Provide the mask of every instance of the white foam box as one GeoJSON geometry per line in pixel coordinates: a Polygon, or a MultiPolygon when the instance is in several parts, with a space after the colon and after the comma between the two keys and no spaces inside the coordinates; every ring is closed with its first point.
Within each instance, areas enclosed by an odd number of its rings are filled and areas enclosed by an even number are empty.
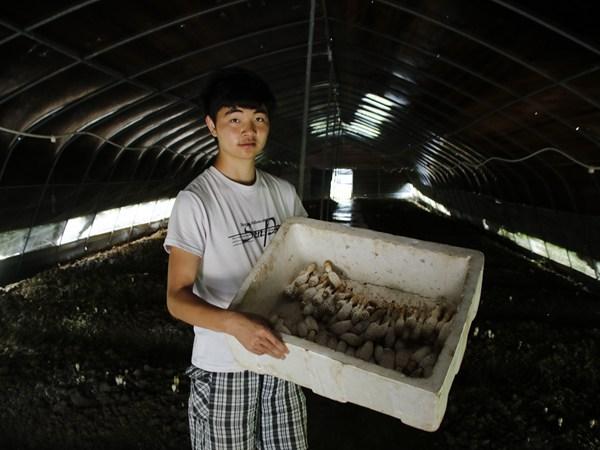
{"type": "Polygon", "coordinates": [[[281,300],[283,289],[312,261],[320,265],[327,259],[331,260],[344,277],[357,281],[385,287],[456,305],[456,310],[451,331],[441,351],[431,376],[427,378],[412,378],[402,373],[354,358],[292,335],[282,335],[283,339],[290,352],[283,361],[265,355],[259,356],[248,351],[234,338],[228,335],[228,342],[238,362],[245,368],[260,373],[266,373],[294,382],[330,399],[357,404],[397,418],[409,426],[428,431],[434,431],[439,427],[445,412],[451,385],[460,367],[465,350],[470,326],[478,308],[483,273],[484,257],[481,252],[305,218],[293,218],[284,222],[268,247],[242,285],[232,304],[232,308],[261,315],[267,318],[281,300]]]}

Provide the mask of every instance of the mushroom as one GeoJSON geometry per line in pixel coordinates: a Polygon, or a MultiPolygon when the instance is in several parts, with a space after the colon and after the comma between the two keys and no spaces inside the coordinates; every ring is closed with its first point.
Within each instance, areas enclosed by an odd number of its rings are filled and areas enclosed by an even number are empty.
{"type": "Polygon", "coordinates": [[[415,361],[419,365],[423,359],[429,354],[430,354],[432,350],[430,346],[426,345],[425,345],[416,350],[411,356],[411,359],[415,361]]]}
{"type": "Polygon", "coordinates": [[[394,326],[390,325],[388,325],[386,332],[384,336],[384,345],[389,348],[393,348],[396,341],[396,336],[394,326]]]}
{"type": "Polygon", "coordinates": [[[402,332],[405,324],[405,309],[404,305],[402,305],[397,309],[398,316],[394,325],[396,336],[400,337],[402,336],[402,332]]]}
{"type": "Polygon", "coordinates": [[[400,349],[396,351],[395,356],[395,369],[399,371],[402,371],[407,365],[410,359],[411,354],[409,350],[405,349],[400,349]]]}
{"type": "Polygon", "coordinates": [[[420,340],[422,332],[422,330],[425,318],[427,313],[426,313],[425,309],[419,309],[418,312],[416,319],[416,322],[413,328],[409,337],[411,339],[415,341],[416,341],[420,340]]]}
{"type": "Polygon", "coordinates": [[[334,350],[337,348],[338,340],[334,335],[330,335],[327,341],[327,346],[332,349],[334,350]]]}
{"type": "Polygon", "coordinates": [[[309,331],[305,321],[303,320],[299,322],[296,328],[297,335],[302,338],[304,338],[308,335],[308,331],[309,331]]]}
{"type": "Polygon", "coordinates": [[[315,332],[319,332],[319,327],[318,323],[313,316],[308,315],[303,319],[306,324],[308,330],[314,330],[315,332]]]}
{"type": "Polygon", "coordinates": [[[394,369],[395,365],[395,359],[396,353],[392,350],[389,348],[383,348],[382,355],[381,353],[380,359],[378,362],[380,366],[390,369],[394,369]]]}
{"type": "Polygon", "coordinates": [[[302,313],[305,315],[311,315],[314,313],[315,309],[315,307],[311,304],[313,303],[307,303],[303,308],[302,313]]]}
{"type": "Polygon", "coordinates": [[[337,303],[340,304],[341,302],[341,306],[338,310],[335,317],[339,320],[345,320],[349,318],[352,312],[353,306],[353,304],[351,300],[341,300],[337,303]]]}
{"type": "Polygon", "coordinates": [[[319,345],[326,346],[329,338],[329,336],[325,329],[320,329],[316,336],[316,341],[319,345]]]}
{"type": "Polygon", "coordinates": [[[314,274],[309,277],[308,282],[307,282],[309,287],[314,287],[318,285],[319,283],[319,276],[316,274],[314,274]]]}
{"type": "Polygon", "coordinates": [[[337,345],[335,350],[342,353],[345,353],[348,347],[347,343],[346,342],[342,340],[338,340],[337,345]]]}
{"type": "Polygon", "coordinates": [[[304,270],[300,272],[300,273],[293,282],[296,286],[299,286],[307,283],[312,273],[313,272],[314,272],[317,267],[318,266],[314,263],[310,263],[304,270]]]}
{"type": "Polygon", "coordinates": [[[330,325],[329,329],[335,334],[339,336],[347,332],[352,328],[352,324],[351,320],[344,320],[342,321],[336,322],[331,325],[330,325]]]}
{"type": "Polygon", "coordinates": [[[374,346],[373,341],[369,340],[366,340],[355,353],[355,356],[363,360],[367,361],[371,358],[373,354],[374,346]]]}
{"type": "Polygon", "coordinates": [[[354,324],[360,321],[368,319],[370,314],[367,308],[367,302],[365,298],[361,296],[356,296],[357,303],[353,309],[351,315],[351,319],[354,324]]]}
{"type": "Polygon", "coordinates": [[[281,333],[289,334],[293,334],[291,332],[285,324],[284,325],[283,319],[279,318],[274,327],[275,330],[281,333]]]}
{"type": "Polygon", "coordinates": [[[370,323],[367,318],[366,320],[361,321],[354,324],[353,323],[352,331],[356,334],[363,334],[370,324],[370,323]]]}
{"type": "Polygon", "coordinates": [[[312,301],[316,298],[315,297],[317,293],[317,289],[314,287],[309,287],[303,291],[302,295],[302,299],[303,303],[308,303],[312,301]]]}
{"type": "Polygon", "coordinates": [[[431,311],[429,315],[423,324],[421,335],[426,339],[430,339],[433,335],[440,317],[441,311],[440,306],[436,305],[431,311]]]}
{"type": "Polygon", "coordinates": [[[324,263],[324,269],[327,276],[332,285],[337,289],[343,286],[344,284],[337,273],[333,270],[333,265],[331,261],[327,260],[324,263]]]}
{"type": "Polygon", "coordinates": [[[353,333],[347,332],[348,333],[343,333],[340,337],[340,339],[344,340],[346,343],[353,347],[357,347],[362,344],[363,340],[364,340],[363,337],[357,335],[353,333]]]}

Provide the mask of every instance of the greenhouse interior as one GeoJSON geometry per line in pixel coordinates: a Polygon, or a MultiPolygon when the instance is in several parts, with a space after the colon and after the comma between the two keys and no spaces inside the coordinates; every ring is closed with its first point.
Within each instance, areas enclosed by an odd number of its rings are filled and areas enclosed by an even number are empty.
{"type": "MultiPolygon", "coordinates": [[[[24,0],[0,5],[0,181],[0,449],[190,449],[188,424],[189,366],[195,330],[169,314],[166,305],[168,259],[163,245],[176,196],[215,162],[219,144],[208,129],[200,96],[215,70],[238,67],[254,72],[269,84],[277,101],[265,150],[256,157],[256,168],[292,183],[310,219],[332,228],[433,249],[464,248],[484,257],[472,305],[458,304],[452,333],[457,349],[443,345],[431,379],[443,379],[446,393],[435,429],[425,430],[404,419],[407,410],[425,410],[400,399],[397,417],[350,399],[341,402],[308,384],[302,387],[306,397],[309,447],[316,449],[600,449],[600,27],[600,3],[590,1],[546,2],[527,0],[210,0],[202,1],[24,0]],[[453,360],[442,368],[442,353],[453,360]]],[[[405,368],[391,377],[401,385],[420,390],[424,375],[405,368]]],[[[363,371],[385,374],[371,356],[358,364],[363,371]]],[[[448,266],[430,274],[432,285],[455,270],[448,266]]],[[[355,366],[351,357],[338,359],[330,352],[341,367],[355,366]]]]}

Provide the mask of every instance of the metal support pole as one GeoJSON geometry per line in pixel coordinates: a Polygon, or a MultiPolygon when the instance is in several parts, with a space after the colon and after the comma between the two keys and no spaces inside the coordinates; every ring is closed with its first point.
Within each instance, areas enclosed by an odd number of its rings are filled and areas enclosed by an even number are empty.
{"type": "Polygon", "coordinates": [[[316,0],[311,0],[310,15],[307,56],[306,69],[304,102],[302,136],[300,152],[299,175],[298,188],[300,200],[304,200],[304,185],[306,158],[306,152],[308,129],[308,117],[310,98],[311,74],[312,56],[314,33],[315,14],[316,6],[316,0]]]}

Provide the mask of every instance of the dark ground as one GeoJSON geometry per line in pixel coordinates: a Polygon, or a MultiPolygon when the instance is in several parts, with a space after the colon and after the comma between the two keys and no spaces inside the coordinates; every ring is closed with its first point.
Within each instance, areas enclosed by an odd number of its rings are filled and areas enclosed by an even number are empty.
{"type": "MultiPolygon", "coordinates": [[[[161,247],[161,234],[37,275],[0,291],[0,449],[188,449],[186,409],[188,381],[182,374],[188,364],[193,334],[190,327],[171,320],[164,305],[166,256],[161,247]]],[[[472,328],[463,363],[451,389],[446,415],[438,431],[430,433],[404,426],[399,420],[353,405],[334,402],[306,391],[309,411],[309,436],[312,449],[480,449],[600,449],[600,296],[588,292],[598,288],[554,269],[551,264],[525,259],[517,248],[504,247],[497,238],[463,224],[430,215],[397,202],[359,202],[365,222],[371,229],[482,250],[486,257],[481,304],[472,328]]]]}

